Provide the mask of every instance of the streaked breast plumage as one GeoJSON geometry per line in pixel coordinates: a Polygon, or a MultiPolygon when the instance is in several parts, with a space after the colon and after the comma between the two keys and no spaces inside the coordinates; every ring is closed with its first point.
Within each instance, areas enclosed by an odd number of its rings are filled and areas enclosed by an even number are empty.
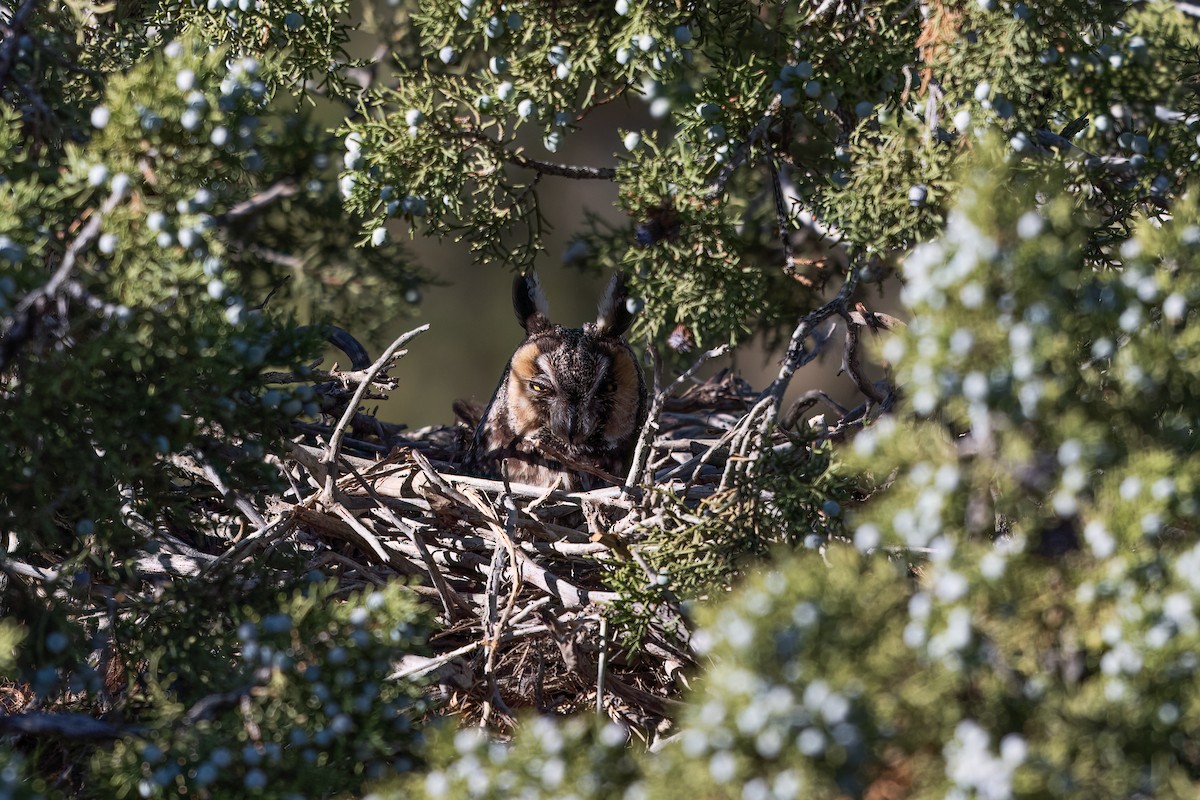
{"type": "Polygon", "coordinates": [[[623,338],[633,320],[623,279],[616,275],[601,300],[597,320],[580,328],[567,328],[550,322],[548,305],[535,273],[518,277],[514,284],[514,310],[527,335],[513,355],[475,433],[467,460],[468,468],[480,474],[549,487],[557,481],[564,489],[587,489],[603,484],[607,476],[623,478],[645,415],[646,389],[635,355],[623,338]]]}

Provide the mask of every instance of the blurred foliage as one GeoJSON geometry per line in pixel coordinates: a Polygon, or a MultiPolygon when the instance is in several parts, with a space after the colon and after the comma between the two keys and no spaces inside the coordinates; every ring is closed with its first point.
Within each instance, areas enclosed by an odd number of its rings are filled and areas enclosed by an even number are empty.
{"type": "MultiPolygon", "coordinates": [[[[8,455],[0,469],[4,563],[0,656],[6,710],[70,711],[109,716],[155,736],[125,740],[92,773],[117,794],[140,794],[139,780],[173,769],[169,783],[199,790],[196,768],[222,740],[227,747],[255,725],[277,754],[287,730],[327,731],[312,752],[279,761],[313,786],[348,786],[405,758],[415,696],[406,685],[385,681],[396,652],[412,652],[424,635],[410,598],[388,591],[382,610],[358,633],[332,625],[353,609],[342,600],[318,611],[280,594],[290,583],[279,551],[255,564],[272,576],[220,573],[147,591],[145,564],[161,556],[162,533],[192,541],[223,533],[210,496],[196,496],[184,465],[207,470],[248,499],[284,483],[270,459],[285,448],[290,421],[319,414],[310,387],[265,386],[268,367],[305,375],[319,338],[297,322],[325,320],[370,300],[381,316],[358,327],[364,333],[405,310],[404,290],[422,279],[394,245],[355,248],[360,222],[343,209],[337,190],[335,139],[321,118],[356,101],[344,46],[349,34],[348,3],[241,4],[11,4],[0,10],[0,334],[0,438],[8,455]],[[332,712],[309,708],[298,677],[275,677],[242,715],[185,720],[184,713],[211,694],[235,693],[261,665],[249,659],[250,644],[233,635],[240,625],[287,612],[305,620],[304,647],[288,656],[315,668],[349,647],[366,652],[327,694],[332,712]],[[347,729],[363,734],[346,746],[347,729]]],[[[5,749],[0,787],[44,791],[48,775],[61,790],[82,785],[91,745],[5,749]]],[[[225,796],[241,796],[249,776],[222,769],[225,796]]]]}
{"type": "Polygon", "coordinates": [[[393,780],[374,787],[369,796],[380,798],[426,798],[467,797],[487,798],[536,797],[576,797],[582,800],[601,800],[622,796],[639,773],[640,763],[627,745],[627,732],[615,724],[600,726],[581,716],[558,721],[547,717],[534,717],[522,727],[522,735],[509,746],[491,741],[479,731],[465,728],[454,732],[445,728],[434,732],[428,750],[435,766],[422,775],[393,780]]]}
{"type": "Polygon", "coordinates": [[[113,798],[178,794],[204,798],[236,798],[265,793],[277,797],[316,797],[355,791],[364,780],[414,768],[413,749],[420,739],[413,725],[427,710],[416,683],[388,679],[397,658],[421,650],[427,622],[413,595],[401,584],[331,603],[337,584],[318,583],[278,600],[274,606],[261,601],[256,608],[277,608],[264,617],[253,606],[225,609],[182,597],[155,604],[138,623],[151,631],[192,630],[206,633],[177,643],[166,637],[141,656],[150,666],[138,676],[144,683],[133,699],[150,709],[147,731],[93,757],[92,776],[113,798]],[[188,686],[201,675],[216,686],[188,686]],[[171,651],[181,645],[189,652],[171,651]]]}
{"type": "Polygon", "coordinates": [[[698,508],[687,505],[681,497],[666,496],[658,513],[630,536],[637,541],[640,560],[622,559],[611,564],[611,584],[620,595],[606,615],[614,623],[622,645],[632,653],[639,649],[650,626],[662,620],[664,610],[676,607],[685,611],[734,585],[763,564],[776,551],[803,547],[816,548],[829,539],[843,537],[843,505],[855,499],[858,478],[841,469],[828,442],[806,442],[798,436],[794,447],[780,448],[767,454],[753,487],[735,485],[704,500],[698,508]]]}
{"type": "MultiPolygon", "coordinates": [[[[1120,267],[1094,267],[1086,256],[1085,237],[1094,230],[1065,180],[985,140],[942,237],[917,248],[903,263],[912,325],[881,348],[909,392],[908,414],[884,418],[856,437],[843,467],[880,483],[872,498],[854,509],[848,540],[785,558],[747,581],[727,600],[698,608],[701,627],[692,640],[707,662],[671,742],[620,771],[625,779],[606,796],[669,798],[820,797],[1110,797],[1191,795],[1200,782],[1195,736],[1199,674],[1197,475],[1195,370],[1200,367],[1196,320],[1200,278],[1191,269],[1199,242],[1194,195],[1179,198],[1170,218],[1141,222],[1119,250],[1120,267]]],[[[432,771],[408,790],[478,796],[560,797],[556,785],[591,786],[605,773],[569,758],[619,734],[590,732],[576,719],[551,732],[544,720],[528,726],[511,746],[436,751],[432,771]],[[555,786],[538,780],[549,768],[555,786]]]]}

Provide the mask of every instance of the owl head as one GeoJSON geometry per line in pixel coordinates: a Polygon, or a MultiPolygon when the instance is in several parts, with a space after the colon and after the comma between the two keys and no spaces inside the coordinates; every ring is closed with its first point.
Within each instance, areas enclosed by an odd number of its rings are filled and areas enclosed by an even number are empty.
{"type": "Polygon", "coordinates": [[[634,318],[623,278],[615,275],[600,301],[597,319],[578,328],[568,328],[551,321],[548,303],[535,273],[529,273],[514,280],[513,307],[526,335],[513,354],[474,438],[468,461],[484,474],[498,474],[504,461],[504,474],[520,482],[548,485],[556,479],[568,488],[595,486],[594,470],[618,476],[625,468],[645,414],[646,390],[642,374],[631,348],[623,339],[634,318]]]}

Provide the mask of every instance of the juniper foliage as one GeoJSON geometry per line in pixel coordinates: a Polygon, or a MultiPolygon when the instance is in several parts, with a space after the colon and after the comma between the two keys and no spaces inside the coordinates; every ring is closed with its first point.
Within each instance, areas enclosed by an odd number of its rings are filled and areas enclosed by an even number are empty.
{"type": "MultiPolygon", "coordinates": [[[[377,779],[380,794],[593,797],[1120,796],[1194,793],[1200,774],[1196,756],[1198,407],[1196,165],[1200,39],[1188,5],[988,0],[918,3],[526,2],[312,3],[297,0],[49,6],[28,1],[0,6],[0,362],[4,611],[0,659],[6,693],[29,706],[119,721],[114,745],[53,748],[12,737],[0,749],[0,792],[23,797],[59,792],[198,797],[358,792],[377,779]],[[623,731],[578,720],[529,722],[508,746],[445,732],[426,748],[415,687],[388,678],[393,661],[419,650],[426,618],[404,586],[347,597],[297,574],[285,546],[254,560],[261,572],[173,584],[146,572],[148,542],[224,536],[215,508],[275,488],[290,423],[320,414],[310,392],[264,381],[268,366],[304,375],[319,338],[297,325],[374,303],[373,320],[397,315],[424,276],[391,240],[394,232],[467,239],[480,259],[519,269],[538,264],[553,215],[538,195],[546,181],[611,181],[627,223],[591,221],[572,250],[591,266],[626,269],[642,303],[639,332],[662,344],[672,330],[705,346],[760,334],[779,342],[844,276],[874,290],[897,276],[908,329],[879,335],[876,354],[903,400],[851,437],[792,432],[806,456],[755,472],[772,503],[713,507],[658,544],[653,563],[702,622],[695,642],[703,666],[673,738],[651,754],[633,755],[623,731]],[[598,165],[557,161],[609,103],[643,105],[650,122],[603,132],[613,157],[598,165]],[[348,58],[353,13],[381,46],[372,60],[348,58]],[[196,491],[197,467],[233,489],[219,498],[196,491]]],[[[662,596],[617,571],[629,631],[662,596]]]]}

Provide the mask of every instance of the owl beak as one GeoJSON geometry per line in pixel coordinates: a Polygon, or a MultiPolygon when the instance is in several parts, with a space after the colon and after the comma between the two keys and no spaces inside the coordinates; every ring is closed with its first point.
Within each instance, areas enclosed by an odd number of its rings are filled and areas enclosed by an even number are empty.
{"type": "Polygon", "coordinates": [[[582,444],[587,438],[587,432],[581,424],[580,416],[576,408],[570,407],[565,410],[557,426],[553,426],[555,435],[563,441],[573,445],[582,444]]]}

